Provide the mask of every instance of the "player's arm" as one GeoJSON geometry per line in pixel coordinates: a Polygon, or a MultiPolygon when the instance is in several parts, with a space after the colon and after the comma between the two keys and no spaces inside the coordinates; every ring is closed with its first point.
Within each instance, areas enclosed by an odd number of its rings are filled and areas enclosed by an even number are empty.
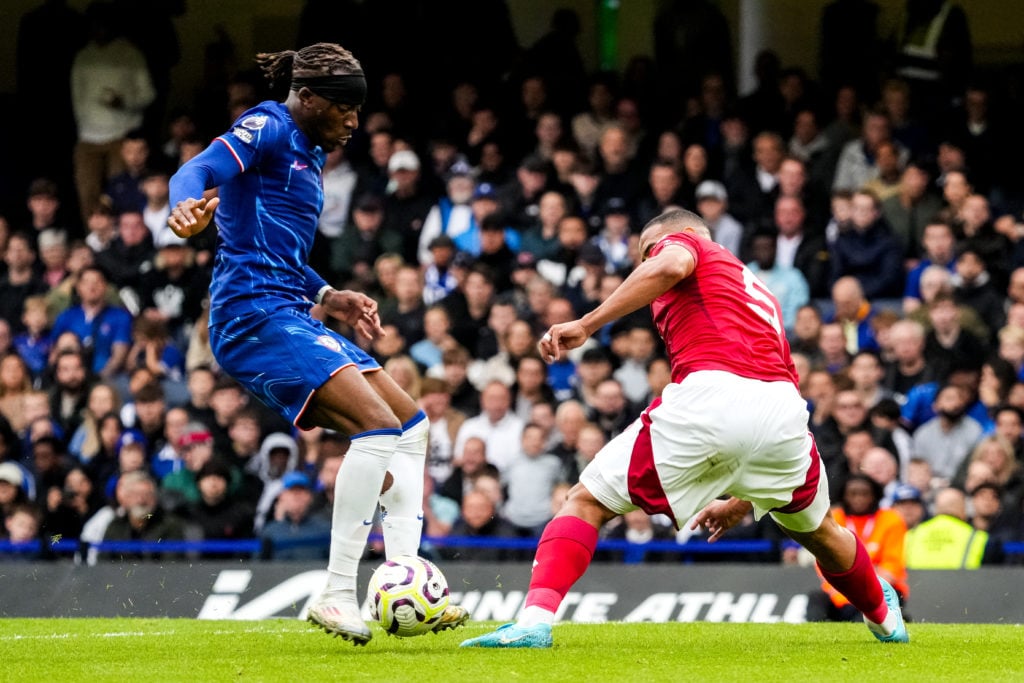
{"type": "Polygon", "coordinates": [[[631,313],[642,307],[646,306],[691,274],[695,266],[695,260],[690,250],[680,245],[668,244],[658,254],[642,262],[603,303],[580,319],[581,324],[591,333],[606,324],[631,313]]]}
{"type": "Polygon", "coordinates": [[[642,262],[604,302],[578,320],[553,326],[542,339],[540,344],[542,356],[550,362],[559,358],[559,349],[566,350],[581,346],[590,335],[605,324],[625,316],[650,303],[690,275],[695,267],[695,260],[690,250],[680,244],[667,244],[655,255],[642,262]]]}
{"type": "Polygon", "coordinates": [[[170,179],[169,183],[171,212],[167,224],[177,236],[186,238],[199,233],[211,222],[219,201],[219,197],[205,198],[204,193],[209,189],[219,186],[244,170],[239,159],[226,142],[218,138],[202,152],[182,166],[170,179]]]}

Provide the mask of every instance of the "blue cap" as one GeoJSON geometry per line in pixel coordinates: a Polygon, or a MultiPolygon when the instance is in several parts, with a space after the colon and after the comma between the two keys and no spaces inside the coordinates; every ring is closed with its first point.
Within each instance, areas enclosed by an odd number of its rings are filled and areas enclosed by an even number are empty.
{"type": "Polygon", "coordinates": [[[119,438],[115,446],[115,455],[119,456],[123,447],[127,445],[138,444],[145,452],[148,447],[146,438],[141,431],[134,429],[130,429],[123,432],[119,438]]]}
{"type": "Polygon", "coordinates": [[[293,471],[284,475],[282,482],[282,489],[290,489],[295,487],[312,488],[311,482],[307,476],[301,472],[293,471]]]}
{"type": "Polygon", "coordinates": [[[497,199],[497,192],[495,187],[490,183],[485,182],[479,184],[476,188],[472,199],[479,199],[483,198],[490,199],[497,199]]]}
{"type": "Polygon", "coordinates": [[[897,487],[894,492],[892,497],[893,503],[909,501],[923,502],[921,493],[915,486],[904,484],[897,487]]]}

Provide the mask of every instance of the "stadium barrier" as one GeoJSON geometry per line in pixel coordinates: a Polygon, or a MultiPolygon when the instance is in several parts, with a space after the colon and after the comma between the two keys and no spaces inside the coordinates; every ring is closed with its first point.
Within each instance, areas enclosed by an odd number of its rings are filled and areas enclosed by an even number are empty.
{"type": "MultiPolygon", "coordinates": [[[[103,562],[93,567],[69,562],[6,562],[0,569],[0,617],[64,618],[69,617],[120,617],[226,619],[304,618],[308,606],[324,586],[327,573],[323,562],[256,562],[242,559],[231,561],[143,561],[103,562]]],[[[559,619],[576,622],[637,621],[777,622],[798,623],[806,620],[809,595],[820,590],[817,576],[810,568],[757,564],[629,564],[595,563],[566,597],[559,619]]],[[[1024,576],[1018,566],[964,571],[911,571],[907,614],[915,622],[1024,624],[1024,591],[1019,590],[1024,576]]],[[[531,570],[529,562],[440,562],[455,600],[469,609],[476,620],[511,620],[524,601],[531,570]]],[[[369,560],[360,567],[360,590],[364,590],[375,563],[369,560]]]]}
{"type": "MultiPolygon", "coordinates": [[[[306,608],[324,586],[327,574],[322,562],[252,561],[266,549],[258,538],[237,541],[105,542],[88,547],[73,540],[60,540],[44,549],[54,555],[82,559],[89,548],[114,559],[102,560],[94,567],[68,561],[43,562],[26,560],[43,549],[38,543],[15,545],[0,541],[0,617],[134,616],[227,619],[304,618],[306,608]],[[224,553],[235,560],[197,560],[203,553],[224,553]],[[177,559],[132,560],[133,555],[150,553],[177,559]]],[[[725,557],[771,555],[779,550],[772,541],[723,541],[713,544],[692,540],[687,543],[601,541],[598,550],[621,554],[622,562],[596,562],[564,601],[560,619],[581,622],[625,621],[800,622],[806,620],[809,595],[818,593],[818,578],[812,569],[756,562],[737,564],[714,561],[725,557]],[[648,552],[662,553],[662,562],[644,563],[641,558],[648,552]]],[[[1019,590],[1024,576],[1019,565],[967,571],[911,571],[908,613],[915,621],[1024,624],[1024,591],[1019,590]]],[[[490,563],[439,559],[455,599],[470,609],[476,619],[510,620],[523,602],[530,575],[529,561],[490,563]]],[[[427,547],[500,548],[530,554],[537,539],[427,538],[427,547]]],[[[327,538],[283,541],[276,548],[321,545],[327,538]]],[[[369,560],[361,565],[361,591],[375,565],[369,560]]],[[[1024,558],[1024,543],[1007,544],[1005,551],[1024,558]]]]}

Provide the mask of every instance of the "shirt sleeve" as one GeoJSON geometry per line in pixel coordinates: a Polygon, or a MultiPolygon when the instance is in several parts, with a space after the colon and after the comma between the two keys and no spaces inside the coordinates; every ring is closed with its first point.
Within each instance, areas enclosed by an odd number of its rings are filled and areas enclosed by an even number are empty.
{"type": "Polygon", "coordinates": [[[170,179],[170,206],[188,198],[199,199],[206,190],[220,185],[251,168],[261,155],[261,150],[275,145],[277,128],[273,120],[264,114],[254,113],[250,110],[239,119],[230,131],[218,137],[202,152],[182,166],[170,179]]]}
{"type": "Polygon", "coordinates": [[[322,288],[329,285],[324,278],[318,274],[315,270],[308,265],[304,265],[304,269],[305,277],[304,294],[311,301],[315,301],[317,295],[322,288]]]}

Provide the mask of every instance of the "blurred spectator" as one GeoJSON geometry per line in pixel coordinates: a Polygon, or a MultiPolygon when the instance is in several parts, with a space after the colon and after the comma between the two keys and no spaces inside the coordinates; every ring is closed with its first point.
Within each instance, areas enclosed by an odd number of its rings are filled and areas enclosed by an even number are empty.
{"type": "Polygon", "coordinates": [[[53,382],[48,391],[51,415],[61,427],[62,432],[70,438],[81,424],[83,411],[86,407],[91,384],[83,356],[80,352],[67,351],[58,353],[54,364],[53,382]]]}
{"type": "Polygon", "coordinates": [[[123,368],[131,343],[131,315],[124,309],[107,305],[105,298],[107,279],[105,273],[98,267],[92,266],[83,269],[76,287],[79,303],[70,307],[58,316],[53,326],[53,334],[56,339],[65,331],[75,332],[82,341],[91,371],[104,379],[111,379],[123,368]]]}
{"type": "Polygon", "coordinates": [[[300,560],[327,559],[331,527],[329,521],[311,513],[313,498],[311,483],[305,474],[293,471],[288,473],[282,480],[274,503],[272,516],[260,532],[263,548],[261,555],[263,559],[286,560],[300,560]]]}
{"type": "Polygon", "coordinates": [[[54,541],[76,539],[80,537],[85,522],[95,514],[105,503],[105,497],[81,467],[74,467],[68,471],[62,488],[52,488],[47,495],[45,515],[42,526],[46,538],[54,541]]]}
{"type": "Polygon", "coordinates": [[[339,146],[327,153],[322,174],[324,201],[310,253],[309,265],[317,272],[327,274],[330,270],[330,257],[333,241],[337,240],[349,228],[349,222],[359,181],[359,176],[350,159],[345,147],[339,146]]]}
{"type": "Polygon", "coordinates": [[[898,192],[882,201],[881,208],[882,216],[891,228],[893,235],[902,246],[905,258],[918,258],[923,243],[926,226],[935,220],[943,205],[942,200],[933,190],[931,170],[921,161],[911,159],[902,171],[898,192]]]}
{"type": "Polygon", "coordinates": [[[166,411],[163,428],[163,433],[157,448],[151,449],[150,470],[159,483],[169,474],[184,467],[184,463],[181,446],[182,438],[189,427],[190,417],[187,411],[179,405],[166,411]]]}
{"type": "Polygon", "coordinates": [[[89,40],[75,55],[71,72],[71,98],[78,129],[78,142],[75,148],[75,175],[83,223],[102,192],[105,181],[124,170],[120,150],[121,142],[131,131],[142,126],[144,109],[155,100],[156,93],[143,53],[117,31],[117,16],[113,2],[95,1],[85,10],[90,27],[89,40]]]}
{"type": "Polygon", "coordinates": [[[927,569],[977,569],[982,564],[988,542],[988,532],[974,529],[967,521],[966,495],[956,488],[944,488],[935,495],[934,516],[918,525],[907,534],[906,545],[906,556],[907,568],[912,570],[927,569]]]}
{"type": "Polygon", "coordinates": [[[724,247],[734,255],[740,258],[744,231],[743,225],[728,212],[728,194],[724,185],[717,180],[705,180],[697,186],[695,192],[696,208],[711,230],[714,241],[724,247]]]}
{"type": "Polygon", "coordinates": [[[609,378],[600,382],[595,389],[593,403],[588,406],[589,412],[589,419],[600,427],[608,441],[622,433],[639,414],[639,409],[626,398],[622,385],[617,379],[609,378]]]}
{"type": "Polygon", "coordinates": [[[87,463],[97,455],[101,447],[100,426],[100,420],[105,415],[119,412],[121,401],[118,391],[112,384],[100,382],[90,386],[84,405],[80,410],[80,423],[70,437],[68,448],[70,454],[82,463],[87,463]]]}
{"type": "Polygon", "coordinates": [[[439,490],[439,494],[461,504],[465,494],[474,487],[479,478],[488,476],[496,479],[499,475],[498,468],[487,460],[487,446],[485,440],[479,437],[469,437],[466,442],[459,457],[453,461],[453,470],[448,478],[439,490]]]}
{"type": "Polygon", "coordinates": [[[561,193],[553,190],[543,192],[538,201],[538,214],[535,221],[522,231],[520,243],[519,264],[534,267],[537,260],[549,258],[558,251],[558,224],[570,211],[569,199],[561,193]],[[523,260],[523,256],[531,260],[523,260]]]}
{"type": "Polygon", "coordinates": [[[855,191],[851,201],[851,229],[840,232],[831,248],[831,282],[835,283],[840,277],[853,276],[859,281],[865,297],[870,300],[897,297],[901,295],[903,286],[902,253],[901,249],[881,215],[878,198],[868,191],[855,191]]]}
{"type": "Polygon", "coordinates": [[[605,128],[600,138],[596,160],[601,171],[601,176],[596,193],[596,200],[599,206],[612,197],[620,197],[631,205],[639,195],[644,182],[644,171],[636,161],[631,145],[631,138],[628,131],[618,122],[605,128]]]}
{"type": "Polygon", "coordinates": [[[601,131],[614,121],[614,107],[617,75],[608,71],[599,71],[589,76],[587,83],[586,105],[577,112],[571,113],[570,130],[572,136],[586,155],[591,157],[595,154],[601,131]]]}
{"type": "Polygon", "coordinates": [[[612,375],[621,385],[627,400],[634,404],[642,404],[650,390],[650,385],[647,378],[647,364],[660,349],[661,341],[654,329],[639,325],[629,327],[625,344],[626,353],[620,360],[619,366],[613,371],[612,375]]]}
{"type": "Polygon", "coordinates": [[[96,263],[108,276],[111,283],[117,288],[126,307],[136,316],[141,309],[139,300],[143,274],[151,268],[156,254],[152,236],[144,221],[142,210],[126,210],[117,216],[117,235],[108,248],[96,256],[96,263]]]}
{"type": "Polygon", "coordinates": [[[986,342],[966,329],[961,321],[961,311],[951,293],[941,290],[927,307],[928,318],[931,324],[926,340],[924,354],[925,358],[937,377],[943,377],[954,367],[968,366],[979,368],[987,350],[986,342]]]}
{"type": "Polygon", "coordinates": [[[470,205],[475,195],[475,186],[471,167],[464,162],[458,162],[449,169],[446,181],[446,194],[440,197],[425,217],[423,227],[420,233],[418,249],[418,263],[425,266],[433,263],[431,244],[435,239],[443,235],[453,239],[470,229],[475,219],[473,210],[470,205]]]}
{"type": "Polygon", "coordinates": [[[913,432],[914,452],[928,460],[934,475],[948,482],[952,480],[958,468],[982,436],[983,428],[974,418],[966,414],[968,405],[965,389],[948,383],[937,392],[933,406],[936,416],[925,422],[913,432]]]}
{"type": "Polygon", "coordinates": [[[902,484],[895,489],[892,498],[891,509],[902,517],[908,531],[914,528],[928,517],[928,511],[920,491],[911,484],[902,484]]]}
{"type": "Polygon", "coordinates": [[[502,474],[502,480],[507,491],[507,498],[502,510],[502,516],[515,527],[517,535],[524,537],[538,537],[543,527],[551,518],[551,494],[554,486],[561,478],[561,462],[558,457],[544,452],[545,436],[542,427],[533,423],[523,426],[520,453],[509,462],[502,474]]]}
{"type": "MultiPolygon", "coordinates": [[[[516,537],[516,533],[512,525],[497,513],[497,507],[493,499],[481,490],[471,489],[462,497],[460,518],[452,525],[450,536],[455,538],[462,537],[493,538],[499,539],[516,537]]],[[[517,556],[515,551],[501,548],[485,547],[460,548],[456,545],[449,545],[440,549],[441,556],[449,560],[471,560],[479,562],[504,561],[517,556]]]]}
{"type": "Polygon", "coordinates": [[[933,221],[925,225],[919,245],[922,250],[921,259],[914,268],[909,271],[906,277],[903,298],[902,309],[905,315],[912,313],[922,305],[921,286],[921,281],[924,271],[933,265],[945,268],[951,273],[955,271],[956,242],[952,227],[945,223],[933,221]]]}
{"type": "Polygon", "coordinates": [[[967,16],[963,8],[950,0],[907,0],[900,14],[893,41],[892,65],[896,74],[907,81],[914,101],[923,115],[933,115],[946,111],[954,98],[961,94],[974,63],[972,42],[967,16]]]}
{"type": "Polygon", "coordinates": [[[909,158],[909,152],[892,138],[891,122],[885,110],[875,109],[864,114],[860,137],[850,141],[845,144],[839,157],[832,186],[832,190],[846,190],[852,192],[862,190],[867,183],[878,176],[877,156],[880,146],[884,143],[892,143],[896,148],[896,154],[900,167],[904,166],[909,158]]]}
{"type": "MultiPolygon", "coordinates": [[[[282,485],[283,479],[286,474],[300,469],[298,446],[294,438],[279,432],[274,432],[267,435],[263,440],[256,455],[248,459],[244,466],[246,474],[259,479],[261,487],[255,483],[246,487],[254,495],[259,488],[259,497],[252,501],[255,505],[255,526],[258,531],[271,513],[271,509],[282,485]]],[[[237,490],[242,483],[238,472],[232,480],[232,489],[237,490]]]]}
{"type": "Polygon", "coordinates": [[[784,332],[788,335],[792,334],[799,308],[809,303],[810,299],[808,283],[803,274],[794,267],[779,264],[776,259],[777,239],[773,231],[761,230],[753,235],[750,249],[753,260],[747,263],[747,268],[754,273],[767,289],[779,301],[784,332]]]}
{"type": "Polygon", "coordinates": [[[964,459],[952,479],[952,485],[968,492],[974,491],[975,486],[967,486],[967,472],[971,463],[980,462],[985,463],[990,469],[989,483],[996,485],[1006,508],[1013,509],[1019,506],[1024,490],[1024,470],[1015,455],[1012,443],[1005,438],[996,434],[990,434],[979,440],[970,452],[970,456],[964,459]]]}
{"type": "MultiPolygon", "coordinates": [[[[129,211],[134,212],[141,212],[146,208],[147,197],[142,188],[142,182],[144,175],[151,166],[150,158],[151,154],[149,143],[139,128],[127,132],[120,141],[118,149],[121,171],[110,176],[105,182],[103,194],[111,200],[114,213],[119,214],[129,211]]],[[[174,238],[173,234],[168,228],[167,232],[174,238]]],[[[153,238],[157,236],[154,231],[153,238]]]]}
{"type": "Polygon", "coordinates": [[[495,465],[502,473],[516,456],[518,451],[524,423],[512,409],[510,388],[499,381],[491,381],[482,389],[480,397],[480,414],[465,421],[459,430],[455,446],[456,458],[461,458],[467,440],[472,437],[479,437],[485,440],[488,463],[495,465]]]}
{"type": "Polygon", "coordinates": [[[877,175],[863,184],[862,189],[869,191],[879,198],[880,205],[890,198],[896,196],[900,193],[903,168],[903,164],[900,160],[896,145],[892,142],[883,142],[878,145],[875,155],[875,163],[877,170],[877,175]]]}
{"type": "Polygon", "coordinates": [[[425,190],[421,174],[420,161],[416,153],[408,149],[399,149],[392,154],[388,162],[389,190],[384,199],[384,221],[381,227],[381,233],[394,233],[403,236],[403,246],[401,253],[406,263],[418,263],[417,253],[420,235],[424,222],[435,200],[433,196],[425,190]]]}
{"type": "Polygon", "coordinates": [[[451,407],[451,395],[446,383],[442,380],[431,377],[425,377],[421,386],[421,394],[418,402],[430,421],[430,434],[426,470],[440,488],[452,474],[454,455],[454,444],[457,438],[458,432],[466,417],[463,413],[451,407]]]}
{"type": "Polygon", "coordinates": [[[987,343],[993,339],[996,331],[1003,327],[1005,321],[1004,298],[993,282],[992,274],[988,271],[985,258],[977,245],[969,241],[957,248],[955,263],[955,273],[952,278],[954,298],[959,306],[966,306],[976,311],[989,332],[989,336],[982,339],[987,343]]]}
{"type": "Polygon", "coordinates": [[[603,537],[612,541],[626,541],[639,547],[623,551],[614,551],[606,554],[606,559],[616,561],[671,562],[678,557],[675,553],[646,550],[643,546],[653,542],[669,542],[675,540],[675,533],[671,526],[653,518],[641,509],[635,509],[622,516],[620,523],[607,530],[603,537]]]}
{"type": "Polygon", "coordinates": [[[101,490],[105,497],[110,498],[106,490],[107,483],[114,479],[119,468],[118,453],[118,444],[124,431],[123,425],[117,413],[111,412],[98,417],[97,426],[98,443],[95,451],[85,463],[85,470],[96,487],[101,490]]]}
{"type": "Polygon", "coordinates": [[[363,283],[372,278],[372,266],[380,256],[387,253],[399,253],[402,249],[402,238],[400,234],[384,227],[384,202],[380,197],[370,194],[362,194],[354,199],[351,220],[344,230],[325,247],[330,250],[329,269],[342,283],[353,279],[356,283],[363,283]]]}
{"type": "MultiPolygon", "coordinates": [[[[14,462],[0,462],[0,516],[5,518],[17,505],[25,503],[30,500],[25,487],[26,478],[29,474],[25,469],[14,462]]],[[[32,490],[35,491],[33,483],[32,490]]]]}
{"type": "MultiPolygon", "coordinates": [[[[184,540],[185,536],[184,524],[181,519],[172,513],[165,512],[158,503],[156,482],[147,474],[139,471],[124,474],[118,486],[120,504],[117,514],[109,523],[102,538],[104,542],[133,540],[155,542],[162,542],[184,540]]],[[[158,559],[176,555],[172,553],[152,552],[128,553],[117,551],[103,553],[107,559],[129,560],[134,559],[158,559]]]]}
{"type": "Polygon", "coordinates": [[[25,299],[31,296],[45,294],[48,288],[39,275],[36,263],[36,248],[30,235],[23,233],[14,233],[7,239],[3,261],[6,267],[0,282],[0,317],[9,324],[11,333],[18,334],[26,330],[22,317],[25,299]]]}
{"type": "Polygon", "coordinates": [[[23,312],[21,318],[25,331],[13,337],[12,344],[15,351],[27,364],[35,381],[39,380],[46,368],[48,360],[53,344],[53,338],[47,312],[47,303],[44,295],[34,295],[24,299],[23,312]]]}
{"type": "Polygon", "coordinates": [[[441,235],[431,240],[428,246],[432,262],[424,267],[423,276],[424,280],[423,297],[424,303],[429,306],[438,303],[459,286],[459,279],[456,274],[459,269],[455,265],[456,250],[453,240],[446,235],[441,235]]]}
{"type": "Polygon", "coordinates": [[[680,169],[674,160],[659,157],[654,160],[648,172],[646,190],[637,202],[633,219],[640,228],[645,225],[653,218],[663,213],[669,206],[694,206],[696,184],[690,187],[690,196],[686,197],[683,191],[684,186],[680,174],[680,169]]]}
{"type": "Polygon", "coordinates": [[[410,346],[421,340],[424,334],[424,315],[426,307],[423,301],[423,283],[419,267],[406,265],[399,268],[395,275],[394,289],[395,297],[381,305],[379,313],[382,324],[396,325],[406,344],[410,346]]]}
{"type": "MultiPolygon", "coordinates": [[[[186,522],[198,527],[203,540],[226,540],[247,539],[252,537],[254,511],[250,504],[233,496],[230,492],[232,480],[232,469],[225,463],[218,460],[210,460],[195,474],[200,497],[198,501],[188,504],[182,512],[182,517],[186,522]]],[[[200,556],[204,558],[240,557],[244,554],[231,553],[205,552],[200,556]]]]}
{"type": "Polygon", "coordinates": [[[468,271],[460,287],[443,299],[440,304],[447,308],[453,324],[451,333],[454,339],[474,357],[480,357],[479,344],[482,329],[486,324],[490,308],[495,296],[495,282],[493,272],[485,266],[475,264],[468,271]]]}
{"type": "Polygon", "coordinates": [[[830,321],[840,325],[846,351],[851,355],[861,350],[879,350],[878,344],[871,321],[876,311],[858,279],[852,276],[842,276],[832,286],[832,294],[833,312],[830,321]]]}
{"type": "Polygon", "coordinates": [[[42,524],[42,514],[36,506],[24,503],[14,505],[4,518],[4,529],[7,541],[13,545],[14,555],[5,555],[5,559],[14,559],[24,561],[40,560],[46,557],[47,548],[40,536],[40,532],[42,524]],[[45,545],[36,547],[35,543],[40,543],[45,545]]]}
{"type": "Polygon", "coordinates": [[[203,314],[203,300],[207,294],[210,276],[209,271],[196,265],[194,251],[186,245],[166,244],[158,250],[153,261],[153,267],[141,276],[138,290],[141,315],[158,320],[167,326],[172,341],[179,351],[185,351],[188,332],[203,314]]]}
{"type": "Polygon", "coordinates": [[[866,475],[882,487],[882,497],[879,504],[882,508],[890,508],[896,490],[900,484],[898,457],[888,449],[880,446],[875,446],[868,449],[860,462],[860,472],[866,475]]]}

